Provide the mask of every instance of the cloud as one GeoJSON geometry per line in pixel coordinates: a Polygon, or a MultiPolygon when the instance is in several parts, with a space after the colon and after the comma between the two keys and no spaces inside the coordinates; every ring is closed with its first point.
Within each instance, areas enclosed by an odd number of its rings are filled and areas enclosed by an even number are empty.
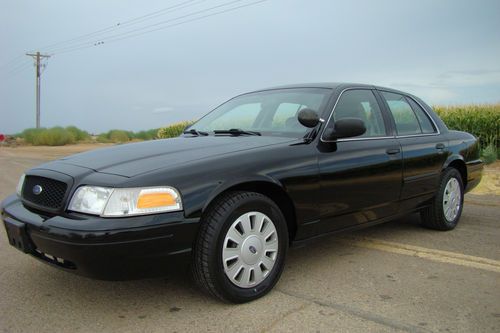
{"type": "Polygon", "coordinates": [[[438,85],[434,83],[410,83],[400,82],[390,84],[390,88],[391,87],[405,91],[413,94],[421,98],[427,102],[431,104],[447,104],[453,102],[459,96],[453,87],[451,87],[444,85],[438,85]]]}
{"type": "Polygon", "coordinates": [[[434,83],[435,85],[440,86],[473,86],[493,84],[500,83],[500,70],[496,69],[489,70],[483,69],[478,69],[476,70],[465,70],[449,71],[442,73],[438,75],[434,83]]]}
{"type": "Polygon", "coordinates": [[[458,97],[457,93],[449,89],[441,88],[432,88],[430,89],[422,92],[421,96],[425,99],[430,101],[434,104],[447,103],[449,103],[453,101],[458,97]]]}
{"type": "Polygon", "coordinates": [[[170,107],[166,107],[166,106],[164,107],[158,107],[153,109],[152,113],[155,114],[165,113],[170,112],[174,110],[174,108],[170,107]]]}
{"type": "Polygon", "coordinates": [[[469,102],[472,100],[477,100],[477,91],[473,93],[473,89],[479,89],[486,88],[500,84],[500,69],[483,69],[466,70],[455,70],[442,72],[432,76],[426,77],[413,78],[413,82],[408,82],[403,78],[397,81],[393,81],[389,86],[398,89],[412,93],[422,98],[432,104],[444,104],[462,102],[469,102]],[[469,91],[467,98],[464,98],[464,91],[469,91]]]}

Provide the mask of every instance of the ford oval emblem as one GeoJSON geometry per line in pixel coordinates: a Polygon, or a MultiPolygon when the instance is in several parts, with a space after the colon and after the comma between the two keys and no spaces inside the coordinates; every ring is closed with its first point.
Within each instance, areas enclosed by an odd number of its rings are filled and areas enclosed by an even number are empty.
{"type": "Polygon", "coordinates": [[[35,185],[32,190],[33,192],[33,194],[38,195],[42,193],[43,189],[40,185],[35,185]]]}

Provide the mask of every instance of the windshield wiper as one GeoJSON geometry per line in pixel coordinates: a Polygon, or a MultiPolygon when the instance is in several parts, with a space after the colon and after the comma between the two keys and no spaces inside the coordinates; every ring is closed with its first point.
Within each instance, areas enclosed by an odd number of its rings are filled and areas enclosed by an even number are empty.
{"type": "Polygon", "coordinates": [[[210,135],[208,133],[203,131],[199,131],[195,129],[190,129],[185,131],[184,130],[183,134],[191,134],[197,136],[206,136],[210,135]]]}
{"type": "Polygon", "coordinates": [[[250,135],[261,136],[261,133],[256,131],[248,131],[240,129],[232,128],[233,129],[225,130],[214,130],[214,134],[228,134],[237,136],[242,135],[250,135]]]}

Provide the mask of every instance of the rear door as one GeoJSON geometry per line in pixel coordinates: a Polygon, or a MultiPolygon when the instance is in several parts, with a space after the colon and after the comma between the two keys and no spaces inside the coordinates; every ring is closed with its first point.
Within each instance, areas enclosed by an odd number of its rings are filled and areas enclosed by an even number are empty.
{"type": "Polygon", "coordinates": [[[318,159],[320,172],[321,196],[320,200],[321,214],[321,222],[318,226],[317,232],[326,232],[368,222],[396,214],[399,207],[398,203],[402,180],[402,158],[399,141],[393,137],[389,119],[380,106],[374,93],[371,89],[356,88],[346,90],[342,92],[327,123],[326,128],[333,125],[334,121],[344,118],[360,118],[365,122],[367,129],[366,133],[361,136],[351,138],[339,139],[329,142],[322,137],[318,147],[319,151],[318,159]]]}
{"type": "Polygon", "coordinates": [[[380,94],[392,116],[397,136],[402,148],[403,158],[403,185],[401,194],[402,204],[401,209],[405,210],[413,208],[430,197],[435,193],[441,173],[442,167],[447,157],[448,144],[439,131],[432,119],[416,101],[409,96],[392,92],[379,90],[380,94]]]}

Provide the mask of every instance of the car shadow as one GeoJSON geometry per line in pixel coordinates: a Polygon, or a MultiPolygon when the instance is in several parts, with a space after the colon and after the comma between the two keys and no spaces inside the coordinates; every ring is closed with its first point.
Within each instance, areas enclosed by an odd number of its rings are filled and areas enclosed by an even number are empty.
{"type": "MultiPolygon", "coordinates": [[[[198,290],[191,278],[189,272],[185,270],[174,272],[165,277],[126,281],[106,281],[96,280],[53,269],[53,268],[40,263],[29,267],[33,271],[23,273],[23,289],[31,288],[33,293],[42,288],[54,297],[52,290],[57,290],[58,294],[63,295],[61,299],[77,299],[81,304],[90,306],[96,302],[101,302],[112,298],[123,304],[133,304],[138,302],[154,304],[164,299],[175,300],[180,304],[188,300],[195,301],[201,304],[216,304],[226,306],[198,290]]],[[[389,233],[396,239],[399,233],[415,232],[417,229],[421,232],[429,232],[419,226],[419,215],[414,215],[394,220],[394,221],[358,231],[345,232],[330,236],[319,238],[305,246],[297,248],[293,247],[289,250],[285,271],[299,264],[304,270],[324,265],[326,260],[329,266],[335,262],[336,258],[352,255],[352,248],[339,240],[348,237],[373,237],[389,233]]],[[[285,273],[283,277],[285,284],[288,274],[285,273]]]]}

